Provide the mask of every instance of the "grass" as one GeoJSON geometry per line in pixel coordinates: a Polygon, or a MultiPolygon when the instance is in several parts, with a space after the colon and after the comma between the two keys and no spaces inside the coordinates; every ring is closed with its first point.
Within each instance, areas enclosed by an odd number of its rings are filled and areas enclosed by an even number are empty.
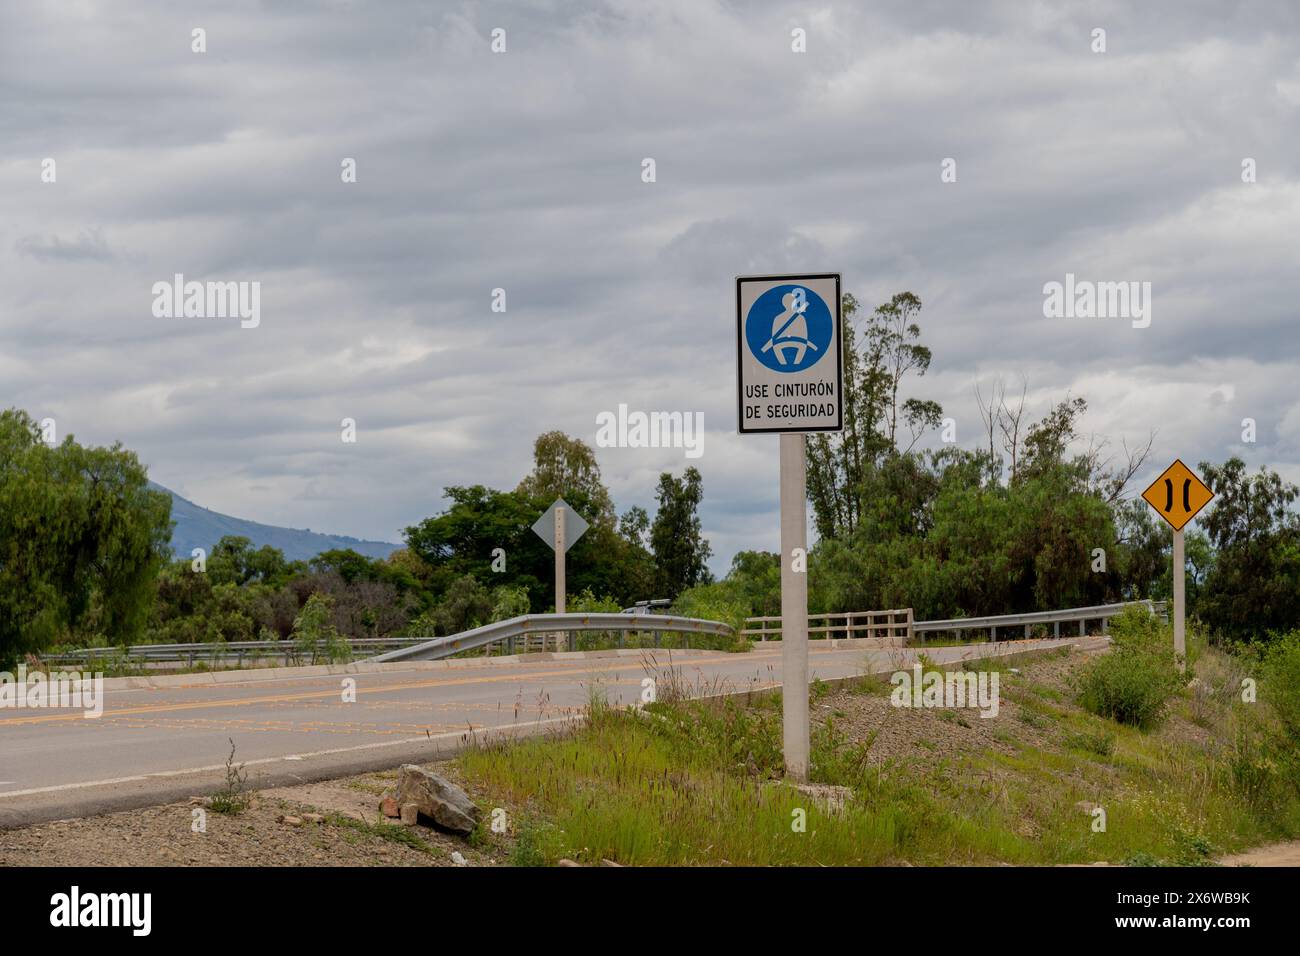
{"type": "Polygon", "coordinates": [[[235,764],[236,747],[232,739],[228,738],[230,743],[230,752],[226,761],[225,782],[223,788],[211,796],[208,805],[214,812],[229,815],[237,815],[247,808],[251,801],[251,794],[246,790],[247,773],[243,764],[235,764]]]}
{"type": "MultiPolygon", "coordinates": [[[[1199,702],[1185,689],[1164,703],[1165,720],[1145,729],[1087,712],[1061,682],[1045,681],[1028,662],[1020,674],[1002,673],[1005,715],[987,730],[1000,747],[951,748],[938,746],[944,734],[972,734],[970,715],[949,711],[917,736],[906,758],[883,760],[873,754],[878,732],[849,734],[841,728],[880,686],[868,680],[837,696],[829,716],[814,725],[810,779],[849,788],[851,795],[841,810],[828,810],[782,779],[780,696],[764,692],[709,702],[691,701],[680,687],[641,710],[616,710],[593,693],[587,722],[571,736],[477,747],[458,758],[464,781],[518,819],[511,858],[516,865],[547,865],[565,857],[593,865],[605,857],[627,865],[709,865],[1042,864],[1095,862],[1203,865],[1219,854],[1300,835],[1300,787],[1292,765],[1276,757],[1280,731],[1275,716],[1226,692],[1199,702]],[[1105,832],[1093,832],[1092,804],[1105,810],[1105,832]],[[794,825],[799,810],[807,815],[803,831],[794,825]]],[[[1234,674],[1237,662],[1205,649],[1197,672],[1234,674]]],[[[813,687],[814,699],[830,697],[830,688],[813,687]]],[[[1065,664],[1077,675],[1088,662],[1065,664]]],[[[912,719],[901,710],[889,720],[912,719]]]]}
{"type": "Polygon", "coordinates": [[[438,851],[422,839],[410,828],[403,825],[384,822],[371,822],[357,819],[338,813],[330,813],[325,820],[332,826],[354,831],[363,836],[376,838],[403,845],[431,855],[436,855],[438,851]]]}
{"type": "Polygon", "coordinates": [[[1113,755],[1116,741],[1116,735],[1108,730],[1100,729],[1066,733],[1062,740],[1063,745],[1070,749],[1079,750],[1103,758],[1108,758],[1113,755]]]}

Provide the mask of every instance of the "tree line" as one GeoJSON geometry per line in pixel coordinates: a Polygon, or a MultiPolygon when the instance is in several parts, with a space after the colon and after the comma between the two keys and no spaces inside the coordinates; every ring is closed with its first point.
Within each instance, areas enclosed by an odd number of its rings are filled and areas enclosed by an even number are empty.
{"type": "Polygon", "coordinates": [[[509,616],[553,610],[553,553],[530,527],[559,495],[590,522],[589,531],[569,550],[571,609],[616,610],[636,600],[681,593],[708,580],[709,546],[699,524],[702,479],[697,469],[660,475],[655,516],[636,506],[618,518],[590,447],[557,431],[544,434],[534,444],[534,469],[510,492],[477,485],[446,488],[447,509],[406,529],[404,547],[385,559],[372,559],[349,549],[328,550],[307,561],[291,561],[272,546],[255,547],[247,537],[225,536],[205,556],[172,558],[170,496],[148,488],[146,470],[133,453],[119,446],[86,449],[69,436],[55,448],[44,443],[36,421],[22,410],[0,411],[0,663],[55,647],[129,644],[446,634],[509,616]]]}
{"type": "MultiPolygon", "coordinates": [[[[974,389],[974,414],[965,418],[980,425],[975,447],[960,447],[951,440],[955,424],[938,402],[916,394],[933,358],[921,338],[919,296],[903,291],[866,315],[854,295],[844,295],[844,429],[807,438],[807,494],[818,538],[809,558],[809,604],[813,613],[912,607],[918,620],[996,615],[1143,599],[1168,600],[1172,592],[1171,534],[1131,485],[1147,460],[1155,435],[1134,449],[1082,431],[1087,399],[1066,394],[1035,420],[1026,405],[1027,381],[1016,391],[1002,381],[974,389]],[[918,448],[923,437],[938,430],[941,440],[937,449],[918,448]]],[[[1265,467],[1251,474],[1239,457],[1220,464],[1200,463],[1200,472],[1217,496],[1186,539],[1189,612],[1199,617],[1212,634],[1231,640],[1261,640],[1300,624],[1300,519],[1291,507],[1299,490],[1265,467]]],[[[717,608],[732,608],[735,614],[779,615],[779,563],[773,552],[741,552],[724,580],[694,590],[717,608]]]]}
{"type": "MultiPolygon", "coordinates": [[[[696,468],[659,475],[654,518],[637,506],[618,516],[591,447],[558,431],[535,441],[533,469],[510,491],[469,484],[445,488],[447,508],[405,529],[405,547],[378,561],[349,550],[327,551],[304,563],[240,537],[223,538],[201,562],[170,555],[170,497],[148,488],[145,469],[129,449],[81,447],[71,436],[51,448],[25,411],[0,411],[0,662],[61,645],[447,634],[506,617],[552,610],[553,554],[530,526],[561,495],[591,526],[568,553],[569,609],[616,610],[642,598],[672,598],[678,612],[740,624],[746,616],[779,614],[779,562],[775,552],[737,553],[724,580],[712,581],[706,564],[712,553],[701,527],[702,477],[696,468]]],[[[808,495],[818,539],[809,556],[810,609],[815,612],[912,607],[919,619],[1001,614],[1170,596],[1172,585],[1170,534],[1130,486],[1153,445],[1113,448],[1107,439],[1081,433],[1087,400],[1066,394],[1036,420],[1026,408],[1027,382],[1017,392],[1001,381],[973,390],[980,439],[970,448],[949,440],[953,425],[938,402],[916,394],[933,357],[921,338],[919,297],[904,291],[867,314],[851,293],[844,296],[844,430],[808,438],[808,495]],[[936,429],[944,439],[935,449],[918,447],[936,429]]],[[[1238,457],[1198,469],[1217,496],[1186,538],[1189,611],[1224,639],[1255,640],[1300,624],[1300,520],[1292,507],[1300,490],[1266,467],[1252,473],[1238,457]]]]}

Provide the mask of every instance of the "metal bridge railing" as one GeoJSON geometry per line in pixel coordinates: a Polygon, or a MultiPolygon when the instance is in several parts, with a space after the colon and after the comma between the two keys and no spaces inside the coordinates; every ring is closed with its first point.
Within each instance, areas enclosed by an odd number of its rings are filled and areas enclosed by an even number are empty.
{"type": "Polygon", "coordinates": [[[1153,614],[1164,613],[1164,602],[1140,601],[1082,607],[1051,611],[915,622],[914,632],[924,640],[924,635],[955,631],[960,636],[963,632],[985,630],[989,631],[991,641],[998,641],[998,629],[1009,630],[1023,628],[1024,636],[1029,638],[1035,625],[1052,625],[1053,637],[1061,637],[1061,624],[1077,624],[1079,636],[1085,636],[1088,622],[1098,622],[1102,633],[1106,633],[1109,619],[1122,613],[1126,608],[1134,606],[1144,607],[1153,614]]]}
{"type": "Polygon", "coordinates": [[[629,632],[651,632],[658,636],[664,633],[680,633],[687,636],[687,645],[692,632],[726,637],[735,633],[733,627],[720,622],[666,615],[605,613],[525,615],[487,625],[457,634],[435,638],[413,646],[390,651],[370,658],[370,662],[383,662],[413,660],[434,660],[504,642],[508,654],[514,654],[516,642],[541,634],[550,634],[561,635],[581,631],[619,632],[621,647],[623,635],[629,632]]]}
{"type": "MultiPolygon", "coordinates": [[[[300,647],[293,639],[267,641],[217,642],[115,646],[79,649],[55,655],[41,655],[42,663],[57,666],[80,665],[88,667],[95,661],[122,660],[128,663],[185,663],[193,667],[197,662],[210,664],[236,662],[241,665],[247,659],[289,659],[322,654],[325,648],[300,647]]],[[[408,646],[424,642],[428,637],[405,637],[401,638],[361,638],[348,641],[355,656],[408,646]]]]}
{"type": "MultiPolygon", "coordinates": [[[[1147,600],[1050,611],[926,621],[914,621],[912,608],[872,611],[809,614],[809,638],[836,636],[882,638],[911,641],[914,636],[924,641],[925,635],[952,632],[988,631],[991,640],[998,641],[998,631],[1023,628],[1024,636],[1029,638],[1035,626],[1052,624],[1053,636],[1061,637],[1061,624],[1077,624],[1079,634],[1084,636],[1088,622],[1096,622],[1105,634],[1109,619],[1131,606],[1143,606],[1153,613],[1165,614],[1165,603],[1147,600]]],[[[763,641],[780,638],[781,617],[747,617],[743,635],[763,641]]]]}
{"type": "MultiPolygon", "coordinates": [[[[362,658],[375,661],[432,660],[475,649],[485,649],[504,642],[508,653],[535,649],[546,650],[549,638],[554,638],[558,649],[568,634],[581,631],[616,632],[620,648],[627,633],[653,633],[657,647],[664,632],[688,635],[684,643],[689,644],[689,634],[732,635],[735,629],[720,622],[666,615],[612,613],[529,614],[443,637],[361,638],[348,641],[354,659],[362,658]]],[[[42,663],[51,666],[81,666],[88,669],[96,662],[153,663],[182,663],[192,667],[198,663],[242,665],[247,660],[294,662],[326,655],[326,647],[301,647],[292,639],[273,641],[217,642],[141,645],[81,649],[42,657],[42,663]]]]}
{"type": "MultiPolygon", "coordinates": [[[[620,648],[626,633],[654,633],[657,647],[662,633],[732,635],[733,628],[720,622],[666,615],[612,613],[528,614],[445,637],[362,638],[348,641],[355,659],[365,653],[381,652],[367,659],[373,661],[432,660],[504,643],[507,653],[547,646],[549,636],[560,647],[566,635],[581,631],[616,632],[620,648]]],[[[1079,635],[1085,634],[1088,622],[1096,622],[1105,634],[1108,620],[1131,606],[1141,606],[1156,614],[1166,614],[1166,603],[1147,600],[1051,611],[927,621],[912,621],[912,608],[809,615],[809,635],[829,637],[836,634],[899,639],[950,632],[988,631],[991,640],[998,640],[998,630],[1022,629],[1027,638],[1035,626],[1051,624],[1054,636],[1061,636],[1061,624],[1077,624],[1079,635]]],[[[41,662],[54,666],[80,665],[89,669],[95,661],[120,660],[133,663],[241,664],[250,659],[295,661],[309,655],[321,655],[323,648],[301,648],[293,640],[141,645],[82,649],[43,657],[41,662]]],[[[762,641],[780,636],[780,617],[756,617],[747,619],[742,635],[762,641]]]]}
{"type": "MultiPolygon", "coordinates": [[[[808,633],[810,637],[817,635],[855,637],[910,639],[913,633],[913,610],[908,608],[874,611],[840,612],[808,615],[808,633]]],[[[780,637],[782,617],[778,616],[747,617],[746,627],[741,633],[748,637],[758,637],[760,642],[780,637]]]]}

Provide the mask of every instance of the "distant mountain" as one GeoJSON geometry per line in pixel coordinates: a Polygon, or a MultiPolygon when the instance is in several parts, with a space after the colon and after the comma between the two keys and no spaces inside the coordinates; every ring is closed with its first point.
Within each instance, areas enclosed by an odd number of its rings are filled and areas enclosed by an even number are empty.
{"type": "Polygon", "coordinates": [[[152,488],[170,495],[172,499],[172,518],[175,522],[171,544],[176,557],[190,558],[193,548],[202,548],[210,554],[214,545],[225,535],[238,535],[250,538],[255,549],[267,544],[280,550],[288,560],[307,560],[324,551],[349,548],[371,558],[385,558],[402,545],[268,525],[222,514],[201,507],[158,484],[150,482],[152,488]]]}

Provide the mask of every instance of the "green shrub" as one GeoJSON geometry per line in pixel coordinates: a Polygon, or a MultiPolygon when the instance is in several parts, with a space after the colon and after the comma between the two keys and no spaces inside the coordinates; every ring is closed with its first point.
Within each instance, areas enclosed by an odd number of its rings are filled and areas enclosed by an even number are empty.
{"type": "Polygon", "coordinates": [[[491,614],[493,622],[508,620],[515,617],[527,615],[530,610],[530,602],[527,589],[520,585],[504,585],[493,588],[492,595],[493,606],[491,614]]]}
{"type": "MultiPolygon", "coordinates": [[[[617,614],[623,609],[621,603],[609,595],[599,597],[589,588],[585,588],[581,593],[566,595],[566,613],[617,614]]],[[[620,631],[602,631],[582,630],[576,632],[576,648],[581,651],[601,650],[619,646],[620,631]]]]}
{"type": "Polygon", "coordinates": [[[1079,705],[1099,716],[1144,729],[1154,726],[1163,718],[1169,700],[1182,686],[1184,679],[1175,666],[1170,629],[1145,610],[1135,607],[1112,619],[1110,628],[1114,643],[1110,651],[1091,662],[1073,682],[1079,705]]]}
{"type": "Polygon", "coordinates": [[[1254,807],[1271,807],[1277,798],[1277,767],[1267,754],[1264,744],[1259,741],[1248,725],[1239,725],[1232,746],[1228,754],[1228,763],[1234,790],[1243,796],[1254,807]]]}
{"type": "Polygon", "coordinates": [[[331,663],[349,663],[352,655],[351,644],[330,621],[333,598],[317,592],[309,597],[301,612],[295,619],[292,635],[295,655],[301,660],[310,660],[314,665],[321,656],[331,663]]]}
{"type": "Polygon", "coordinates": [[[745,627],[745,620],[751,613],[748,604],[737,595],[734,588],[723,582],[693,587],[679,594],[669,613],[687,617],[721,622],[733,627],[734,635],[729,637],[699,634],[691,634],[691,646],[702,646],[725,650],[749,650],[749,641],[740,635],[745,627]]]}
{"type": "Polygon", "coordinates": [[[1277,637],[1269,644],[1263,660],[1263,684],[1261,698],[1268,703],[1293,745],[1300,746],[1300,629],[1277,637]]]}
{"type": "Polygon", "coordinates": [[[1084,731],[1066,734],[1062,742],[1067,748],[1076,749],[1102,757],[1108,758],[1113,755],[1117,737],[1112,733],[1101,731],[1096,732],[1084,731]]]}
{"type": "Polygon", "coordinates": [[[244,764],[234,764],[236,750],[234,742],[230,739],[230,753],[226,762],[226,782],[223,788],[211,796],[208,806],[215,812],[228,815],[237,815],[247,809],[251,802],[251,794],[246,790],[247,774],[244,764]]]}
{"type": "Polygon", "coordinates": [[[541,867],[547,864],[546,856],[542,846],[543,842],[541,834],[537,825],[531,821],[525,821],[518,829],[515,843],[511,851],[510,858],[511,865],[518,867],[541,867]]]}

